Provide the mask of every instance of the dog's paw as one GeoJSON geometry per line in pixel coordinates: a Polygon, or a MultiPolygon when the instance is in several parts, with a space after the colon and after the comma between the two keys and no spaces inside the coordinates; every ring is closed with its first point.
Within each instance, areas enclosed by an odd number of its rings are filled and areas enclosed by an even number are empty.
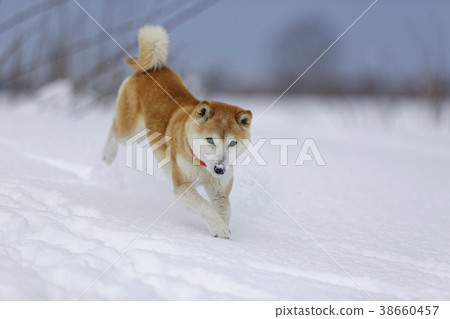
{"type": "Polygon", "coordinates": [[[114,159],[114,157],[104,155],[102,159],[103,159],[103,160],[106,164],[111,165],[114,159]]]}
{"type": "Polygon", "coordinates": [[[212,236],[219,238],[223,238],[228,239],[230,238],[230,232],[228,227],[222,220],[222,223],[218,223],[210,228],[210,232],[212,236]]]}

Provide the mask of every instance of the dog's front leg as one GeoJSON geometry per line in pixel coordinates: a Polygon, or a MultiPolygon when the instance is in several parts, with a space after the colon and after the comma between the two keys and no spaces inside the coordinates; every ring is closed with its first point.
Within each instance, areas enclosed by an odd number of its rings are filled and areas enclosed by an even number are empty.
{"type": "Polygon", "coordinates": [[[192,183],[182,183],[178,185],[174,185],[174,193],[180,204],[185,208],[196,213],[203,218],[207,225],[211,234],[216,237],[225,238],[229,238],[230,234],[229,230],[227,225],[219,214],[213,206],[204,198],[192,187],[192,183]]]}
{"type": "Polygon", "coordinates": [[[230,202],[228,198],[229,197],[222,196],[218,195],[220,196],[214,198],[211,200],[213,205],[216,209],[226,224],[229,225],[231,212],[230,206],[230,202]]]}
{"type": "Polygon", "coordinates": [[[218,178],[214,178],[210,181],[209,186],[205,188],[205,189],[212,204],[226,224],[229,225],[231,212],[230,202],[228,198],[231,191],[233,180],[232,174],[219,179],[218,178]]]}

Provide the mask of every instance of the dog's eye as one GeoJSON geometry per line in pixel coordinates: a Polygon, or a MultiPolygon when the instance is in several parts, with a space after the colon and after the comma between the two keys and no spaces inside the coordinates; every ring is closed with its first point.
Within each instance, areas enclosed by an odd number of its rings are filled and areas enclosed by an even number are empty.
{"type": "Polygon", "coordinates": [[[232,141],[229,143],[229,147],[233,147],[237,145],[237,141],[232,141]]]}
{"type": "Polygon", "coordinates": [[[210,138],[206,138],[207,142],[212,145],[215,145],[213,138],[209,137],[210,138]]]}

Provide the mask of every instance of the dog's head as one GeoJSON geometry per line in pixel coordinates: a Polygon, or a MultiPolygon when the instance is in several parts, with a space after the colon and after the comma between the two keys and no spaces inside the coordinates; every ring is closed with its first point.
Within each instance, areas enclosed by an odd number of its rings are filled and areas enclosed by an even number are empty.
{"type": "Polygon", "coordinates": [[[203,101],[196,106],[191,114],[191,119],[187,129],[188,140],[194,157],[198,158],[197,164],[206,165],[207,170],[216,177],[222,176],[228,172],[231,166],[235,164],[238,156],[244,152],[246,148],[244,143],[250,139],[250,135],[249,128],[251,123],[252,115],[251,111],[234,106],[219,102],[203,101]]]}

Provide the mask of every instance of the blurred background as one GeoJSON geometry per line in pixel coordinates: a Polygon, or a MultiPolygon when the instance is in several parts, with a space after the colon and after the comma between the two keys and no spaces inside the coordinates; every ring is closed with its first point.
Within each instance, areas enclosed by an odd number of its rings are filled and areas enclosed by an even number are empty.
{"type": "MultiPolygon", "coordinates": [[[[79,0],[80,4],[134,57],[138,54],[137,31],[143,24],[161,24],[168,30],[171,42],[168,65],[183,76],[189,89],[202,98],[207,98],[217,92],[244,94],[272,94],[276,98],[374,1],[352,0],[259,1],[255,0],[239,1],[202,0],[194,1],[169,0],[165,1],[134,0],[130,1],[93,1],[79,0]]],[[[423,98],[432,109],[438,122],[449,91],[450,79],[450,37],[447,32],[450,28],[450,0],[381,0],[346,34],[289,90],[288,94],[311,94],[325,96],[381,96],[393,99],[400,97],[423,98]]],[[[0,3],[0,66],[0,90],[9,94],[29,94],[52,82],[68,87],[85,102],[73,105],[78,108],[97,106],[112,107],[117,90],[124,77],[133,73],[123,61],[127,56],[72,0],[38,0],[4,1],[0,3]]]]}

